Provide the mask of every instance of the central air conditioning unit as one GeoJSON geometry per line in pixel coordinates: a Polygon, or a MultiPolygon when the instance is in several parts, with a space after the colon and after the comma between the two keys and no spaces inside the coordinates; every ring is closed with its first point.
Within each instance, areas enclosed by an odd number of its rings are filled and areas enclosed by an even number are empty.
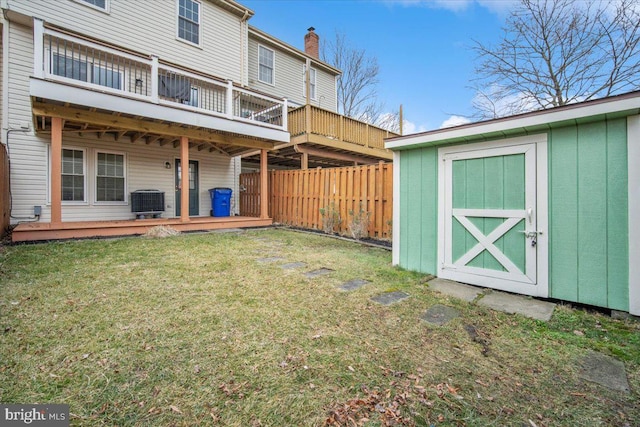
{"type": "Polygon", "coordinates": [[[165,210],[165,201],[164,197],[165,193],[158,190],[148,190],[137,190],[131,193],[131,211],[136,214],[136,218],[143,218],[147,215],[151,215],[155,218],[160,217],[165,210]]]}

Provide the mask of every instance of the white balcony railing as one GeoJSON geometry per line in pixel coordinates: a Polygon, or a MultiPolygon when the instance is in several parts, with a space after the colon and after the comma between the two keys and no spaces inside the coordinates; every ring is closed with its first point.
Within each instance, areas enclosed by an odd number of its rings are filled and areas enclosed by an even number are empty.
{"type": "Polygon", "coordinates": [[[36,19],[34,23],[34,77],[67,83],[89,89],[173,107],[287,131],[287,100],[271,97],[235,86],[232,81],[227,81],[163,63],[157,56],[146,57],[137,55],[45,27],[43,21],[36,19]]]}

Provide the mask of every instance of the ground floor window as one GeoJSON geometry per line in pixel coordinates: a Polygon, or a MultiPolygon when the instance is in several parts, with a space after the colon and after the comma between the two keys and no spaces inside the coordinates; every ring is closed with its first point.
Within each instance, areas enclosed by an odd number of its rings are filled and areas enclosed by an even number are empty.
{"type": "Polygon", "coordinates": [[[96,201],[101,202],[125,202],[125,156],[120,154],[101,152],[97,152],[96,169],[96,201]]]}
{"type": "Polygon", "coordinates": [[[62,149],[62,200],[65,201],[85,201],[85,154],[84,150],[72,149],[62,149]]]}

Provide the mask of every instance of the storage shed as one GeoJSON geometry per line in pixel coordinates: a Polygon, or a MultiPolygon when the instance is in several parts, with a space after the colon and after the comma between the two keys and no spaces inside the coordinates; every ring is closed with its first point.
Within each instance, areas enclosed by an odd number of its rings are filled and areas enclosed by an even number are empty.
{"type": "Polygon", "coordinates": [[[466,283],[517,293],[574,302],[640,314],[640,91],[627,94],[504,118],[389,139],[385,147],[394,150],[393,263],[404,268],[466,283]]]}

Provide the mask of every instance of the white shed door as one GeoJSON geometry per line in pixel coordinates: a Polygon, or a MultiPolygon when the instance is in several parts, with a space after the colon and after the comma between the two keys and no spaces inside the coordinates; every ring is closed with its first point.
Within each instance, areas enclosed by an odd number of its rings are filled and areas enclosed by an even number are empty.
{"type": "Polygon", "coordinates": [[[546,253],[546,233],[539,228],[538,181],[538,145],[533,142],[508,145],[484,144],[463,146],[441,149],[440,202],[441,233],[439,277],[528,295],[547,296],[546,279],[540,282],[538,275],[539,256],[546,253]]]}

